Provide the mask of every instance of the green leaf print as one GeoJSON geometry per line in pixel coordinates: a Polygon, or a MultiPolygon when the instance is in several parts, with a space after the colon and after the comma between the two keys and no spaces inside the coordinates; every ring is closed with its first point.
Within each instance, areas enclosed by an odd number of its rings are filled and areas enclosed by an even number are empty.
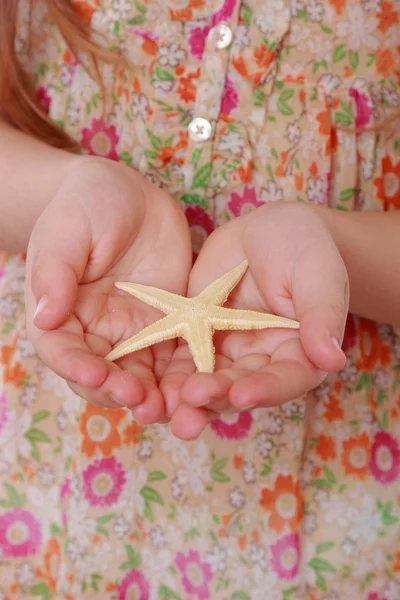
{"type": "Polygon", "coordinates": [[[246,24],[247,25],[249,26],[250,25],[253,13],[253,11],[245,4],[243,4],[241,8],[241,16],[246,24]]]}
{"type": "Polygon", "coordinates": [[[366,372],[362,372],[359,380],[356,386],[356,391],[359,391],[365,387],[369,386],[371,382],[371,374],[366,372]]]}
{"type": "Polygon", "coordinates": [[[355,71],[356,71],[360,61],[359,54],[355,51],[351,51],[353,50],[349,51],[349,56],[350,64],[354,72],[355,71]]]}
{"type": "Polygon", "coordinates": [[[115,518],[116,515],[114,514],[110,514],[108,515],[104,515],[100,517],[97,518],[97,523],[101,525],[107,524],[110,521],[115,518]]]}
{"type": "Polygon", "coordinates": [[[244,592],[242,591],[237,591],[232,594],[232,600],[250,600],[250,596],[244,592]]]}
{"type": "Polygon", "coordinates": [[[51,413],[49,411],[45,410],[41,410],[34,414],[32,420],[32,424],[35,424],[49,417],[51,413]]]}
{"type": "Polygon", "coordinates": [[[53,523],[52,525],[51,523],[50,532],[52,537],[59,537],[61,533],[61,530],[59,526],[53,523]]]}
{"type": "Polygon", "coordinates": [[[26,502],[26,497],[19,494],[15,487],[10,484],[5,482],[3,486],[5,489],[7,497],[7,500],[1,500],[1,506],[5,508],[20,508],[25,506],[26,502]]]}
{"type": "Polygon", "coordinates": [[[317,544],[316,549],[316,554],[320,554],[325,552],[329,550],[335,546],[335,543],[330,541],[326,541],[328,542],[323,542],[319,544],[317,544]]]}
{"type": "Polygon", "coordinates": [[[324,578],[323,577],[320,573],[321,572],[316,572],[316,583],[317,587],[323,591],[326,591],[327,589],[326,583],[324,578]]]}
{"type": "Polygon", "coordinates": [[[181,600],[181,597],[172,590],[167,586],[164,584],[160,586],[158,590],[158,594],[159,598],[164,599],[181,600]]]}
{"type": "Polygon", "coordinates": [[[203,208],[207,208],[208,203],[206,199],[202,196],[198,194],[183,194],[180,198],[181,200],[187,204],[192,205],[197,205],[203,208]]]}
{"type": "Polygon", "coordinates": [[[151,506],[149,501],[146,500],[145,502],[144,513],[143,513],[145,518],[149,521],[152,522],[154,521],[154,514],[151,506]]]}
{"type": "Polygon", "coordinates": [[[162,149],[163,144],[162,139],[158,136],[154,135],[151,131],[152,130],[147,129],[146,132],[149,138],[150,142],[154,149],[158,152],[162,149]]]}
{"type": "Polygon", "coordinates": [[[197,171],[193,179],[191,189],[201,188],[206,190],[207,186],[208,180],[212,170],[212,163],[207,163],[197,171]]]}
{"type": "Polygon", "coordinates": [[[253,104],[258,107],[264,105],[264,100],[265,102],[264,95],[264,91],[258,88],[254,89],[252,93],[253,97],[253,104]]]}
{"type": "Polygon", "coordinates": [[[124,152],[119,155],[119,157],[120,161],[124,163],[128,166],[132,166],[132,157],[130,153],[128,152],[124,152]]]}
{"type": "Polygon", "coordinates": [[[140,493],[143,497],[146,500],[150,502],[154,502],[159,504],[163,506],[164,502],[161,496],[155,489],[148,486],[144,486],[140,491],[140,493]]]}
{"type": "Polygon", "coordinates": [[[166,478],[167,476],[166,474],[160,471],[153,471],[148,473],[148,481],[156,481],[161,480],[166,478]]]}
{"type": "Polygon", "coordinates": [[[114,24],[113,28],[113,32],[114,36],[118,38],[120,33],[120,22],[118,21],[117,20],[114,24]]]}
{"type": "Polygon", "coordinates": [[[121,566],[121,570],[125,571],[131,569],[135,569],[141,566],[141,559],[140,555],[135,552],[133,548],[129,545],[126,545],[125,548],[127,553],[127,556],[128,560],[121,566]]]}
{"type": "Polygon", "coordinates": [[[324,33],[331,34],[333,33],[333,30],[330,28],[322,24],[320,25],[321,29],[324,33]]]}
{"type": "Polygon", "coordinates": [[[340,44],[335,48],[333,56],[333,59],[335,63],[339,62],[344,59],[347,53],[346,46],[345,44],[340,44]]]}
{"type": "Polygon", "coordinates": [[[211,476],[213,480],[219,483],[229,482],[231,478],[224,473],[222,471],[226,464],[227,460],[227,458],[223,458],[216,461],[213,465],[211,471],[211,476]]]}
{"type": "Polygon", "coordinates": [[[287,588],[289,589],[283,591],[283,600],[289,600],[290,596],[297,592],[298,589],[297,586],[292,586],[291,588],[287,588]]]}
{"type": "Polygon", "coordinates": [[[336,478],[331,470],[325,465],[323,467],[323,471],[326,478],[330,483],[334,484],[337,482],[336,478]]]}
{"type": "Polygon", "coordinates": [[[295,93],[293,89],[285,89],[280,95],[277,104],[278,110],[283,114],[287,116],[293,115],[293,111],[291,107],[287,104],[293,97],[295,93]]]}
{"type": "Polygon", "coordinates": [[[380,501],[378,501],[377,505],[380,510],[382,510],[382,521],[385,526],[388,526],[396,524],[399,520],[396,516],[392,515],[393,503],[394,502],[390,501],[385,504],[384,504],[380,501]]]}
{"type": "Polygon", "coordinates": [[[48,435],[44,432],[40,430],[33,428],[31,428],[25,435],[24,437],[30,441],[33,442],[37,442],[50,443],[51,441],[48,435]]]}
{"type": "Polygon", "coordinates": [[[127,22],[130,25],[136,25],[143,24],[146,20],[146,19],[145,15],[141,14],[142,15],[137,15],[137,16],[131,19],[127,22]]]}
{"type": "Polygon", "coordinates": [[[91,577],[92,577],[92,581],[91,581],[90,585],[94,591],[98,592],[99,588],[98,587],[98,581],[104,578],[103,577],[103,576],[99,574],[94,573],[91,577]]]}
{"type": "Polygon", "coordinates": [[[315,557],[308,563],[315,571],[322,572],[330,572],[334,573],[336,571],[332,564],[326,560],[316,557],[315,557]]]}
{"type": "Polygon", "coordinates": [[[167,71],[158,67],[155,70],[155,74],[157,78],[158,79],[162,81],[172,81],[175,79],[174,75],[167,71]]]}
{"type": "Polygon", "coordinates": [[[30,594],[33,596],[39,596],[44,600],[49,600],[53,597],[46,583],[42,582],[35,585],[35,586],[30,589],[30,594]]]}
{"type": "Polygon", "coordinates": [[[340,201],[345,202],[351,199],[354,195],[356,191],[356,188],[349,188],[340,192],[339,199],[340,201]]]}

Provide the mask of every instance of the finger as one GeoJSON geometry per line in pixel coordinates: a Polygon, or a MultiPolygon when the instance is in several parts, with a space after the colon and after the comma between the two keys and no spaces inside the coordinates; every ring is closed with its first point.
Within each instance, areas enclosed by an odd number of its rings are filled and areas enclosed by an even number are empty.
{"type": "Polygon", "coordinates": [[[181,390],[187,378],[195,372],[195,366],[189,351],[187,344],[181,344],[175,351],[169,364],[160,382],[160,390],[165,400],[165,406],[166,414],[169,418],[173,414],[180,402],[181,396],[181,390]]]}
{"type": "Polygon", "coordinates": [[[72,382],[68,382],[69,386],[74,393],[94,405],[103,407],[112,408],[131,407],[141,402],[144,396],[142,386],[138,385],[138,380],[130,374],[125,374],[119,368],[115,372],[111,372],[101,386],[95,389],[81,386],[72,382]]]}
{"type": "Polygon", "coordinates": [[[292,285],[294,306],[297,318],[300,322],[300,337],[305,351],[310,360],[321,370],[335,372],[341,369],[345,364],[346,358],[340,347],[343,336],[348,311],[349,295],[347,272],[337,250],[333,248],[330,256],[326,254],[307,260],[307,269],[301,269],[299,265],[295,270],[292,285]]]}
{"type": "Polygon", "coordinates": [[[237,381],[232,385],[229,396],[229,400],[234,407],[240,410],[253,408],[257,406],[264,407],[269,407],[281,404],[299,398],[321,383],[326,374],[315,369],[311,363],[307,364],[298,360],[290,358],[283,358],[272,362],[260,371],[237,381]]]}
{"type": "Polygon", "coordinates": [[[93,402],[103,404],[113,402],[121,405],[135,406],[143,400],[144,396],[143,386],[136,374],[126,372],[113,363],[96,354],[109,350],[110,346],[105,340],[93,335],[84,336],[80,324],[75,318],[71,317],[61,328],[55,331],[45,332],[35,331],[36,336],[35,345],[42,361],[55,373],[75,386],[76,393],[93,402]]]}
{"type": "Polygon", "coordinates": [[[152,424],[165,421],[165,406],[163,397],[160,391],[155,384],[145,384],[145,399],[141,404],[132,410],[135,420],[142,425],[152,424]]]}
{"type": "Polygon", "coordinates": [[[170,424],[171,431],[174,436],[185,441],[193,440],[197,438],[211,421],[218,417],[217,414],[204,408],[197,408],[189,406],[183,404],[178,407],[172,416],[170,424]]]}
{"type": "Polygon", "coordinates": [[[91,243],[91,235],[87,225],[87,219],[76,214],[80,207],[75,206],[75,214],[66,211],[56,212],[52,215],[52,227],[48,226],[50,213],[46,221],[40,221],[34,231],[28,251],[28,262],[27,266],[28,284],[27,300],[28,312],[28,320],[34,319],[35,325],[41,329],[46,330],[54,329],[64,322],[73,309],[75,304],[78,284],[81,279],[88,261],[91,243]],[[36,307],[36,314],[33,313],[36,307]]]}
{"type": "Polygon", "coordinates": [[[196,373],[186,381],[182,388],[181,395],[181,400],[191,406],[206,406],[211,410],[218,412],[229,409],[229,393],[233,384],[240,379],[248,376],[253,372],[262,368],[269,362],[269,357],[259,354],[244,356],[233,363],[227,368],[223,368],[212,374],[206,373],[196,373]]]}

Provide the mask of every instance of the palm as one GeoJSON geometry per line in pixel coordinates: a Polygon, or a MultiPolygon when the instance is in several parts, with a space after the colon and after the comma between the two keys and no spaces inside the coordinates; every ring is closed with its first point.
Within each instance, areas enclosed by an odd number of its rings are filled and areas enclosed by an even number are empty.
{"type": "MultiPolygon", "coordinates": [[[[260,331],[215,332],[214,339],[216,354],[215,374],[196,373],[187,348],[183,345],[178,348],[161,384],[169,412],[172,416],[172,429],[177,436],[187,438],[196,437],[209,421],[221,412],[243,410],[255,405],[271,406],[300,396],[317,385],[324,378],[324,373],[316,368],[307,357],[300,341],[299,331],[290,329],[269,329],[260,331]]],[[[255,235],[246,235],[245,220],[239,219],[222,227],[213,234],[206,243],[190,277],[189,295],[196,294],[214,279],[233,268],[245,258],[249,261],[249,269],[242,281],[232,293],[226,305],[231,307],[272,313],[291,318],[296,318],[288,273],[291,265],[276,253],[272,253],[268,261],[255,235]],[[215,260],[216,255],[221,257],[217,264],[215,260]]]]}
{"type": "Polygon", "coordinates": [[[179,294],[185,294],[191,265],[191,252],[189,230],[183,213],[172,199],[129,169],[108,162],[99,169],[97,165],[87,167],[61,190],[37,223],[28,252],[27,309],[31,338],[44,362],[68,381],[75,392],[94,403],[109,407],[121,404],[133,407],[143,401],[140,408],[142,420],[157,420],[163,417],[162,401],[157,382],[173,353],[174,343],[163,344],[126,357],[116,365],[103,358],[114,345],[132,336],[158,317],[157,311],[118,290],[114,284],[119,281],[132,281],[164,288],[179,294]],[[31,324],[35,305],[33,290],[43,285],[43,276],[47,287],[52,285],[48,310],[40,322],[41,330],[31,324]],[[49,238],[49,223],[62,253],[58,255],[42,243],[49,238]],[[75,202],[71,209],[71,197],[75,202]]]}

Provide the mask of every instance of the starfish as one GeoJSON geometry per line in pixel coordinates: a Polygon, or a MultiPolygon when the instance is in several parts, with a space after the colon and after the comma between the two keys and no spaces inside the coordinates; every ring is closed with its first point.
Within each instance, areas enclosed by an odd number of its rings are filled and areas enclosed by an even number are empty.
{"type": "Polygon", "coordinates": [[[128,354],[166,340],[182,336],[187,342],[197,370],[201,372],[214,372],[214,349],[212,337],[215,330],[252,330],[270,328],[299,328],[299,322],[290,319],[260,312],[222,307],[231,292],[241,279],[248,267],[248,261],[243,261],[240,265],[219,278],[207,287],[196,297],[188,298],[150,286],[130,283],[115,283],[116,287],[129,293],[137,298],[167,314],[167,316],[146,327],[139,333],[120,344],[107,355],[106,359],[113,361],[128,354]]]}

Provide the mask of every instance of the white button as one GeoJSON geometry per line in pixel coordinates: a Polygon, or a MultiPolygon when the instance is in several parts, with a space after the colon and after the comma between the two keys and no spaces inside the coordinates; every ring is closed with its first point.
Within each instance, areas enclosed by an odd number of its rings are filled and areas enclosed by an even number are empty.
{"type": "Polygon", "coordinates": [[[189,134],[192,140],[198,142],[202,142],[207,140],[211,137],[212,129],[210,122],[203,118],[197,117],[192,120],[188,126],[189,134]]]}
{"type": "Polygon", "coordinates": [[[232,32],[230,28],[225,24],[221,23],[213,28],[210,32],[210,36],[216,48],[221,49],[227,48],[230,44],[232,40],[232,32]]]}

